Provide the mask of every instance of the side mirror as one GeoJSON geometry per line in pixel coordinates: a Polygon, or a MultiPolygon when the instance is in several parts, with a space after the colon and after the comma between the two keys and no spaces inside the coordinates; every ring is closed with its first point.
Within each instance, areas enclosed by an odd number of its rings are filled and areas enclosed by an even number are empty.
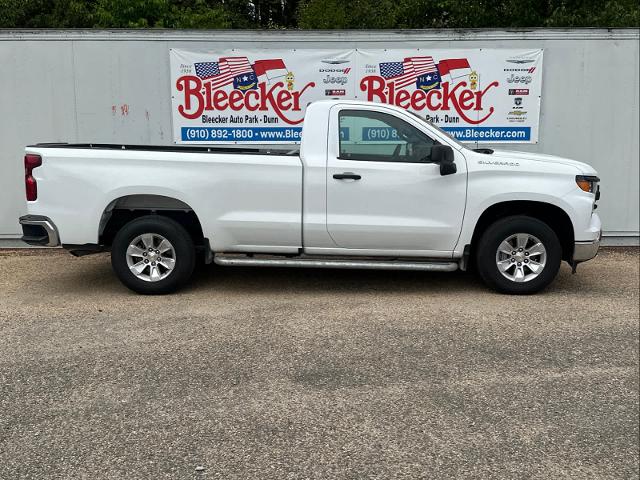
{"type": "Polygon", "coordinates": [[[433,145],[431,151],[431,161],[440,165],[440,173],[442,176],[457,173],[457,168],[454,162],[454,153],[452,147],[445,145],[433,145]]]}

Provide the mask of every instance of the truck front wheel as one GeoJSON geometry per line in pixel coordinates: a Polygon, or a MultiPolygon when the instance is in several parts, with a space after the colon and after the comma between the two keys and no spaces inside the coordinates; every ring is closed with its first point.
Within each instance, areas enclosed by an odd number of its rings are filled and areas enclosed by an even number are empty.
{"type": "Polygon", "coordinates": [[[121,228],[116,235],[112,244],[111,255],[112,267],[122,283],[130,289],[141,294],[165,294],[175,291],[190,279],[195,263],[195,250],[193,242],[187,231],[177,222],[169,218],[156,215],[148,215],[132,220],[121,228]]]}
{"type": "Polygon", "coordinates": [[[557,236],[549,226],[540,220],[526,216],[511,216],[496,221],[482,234],[476,250],[476,258],[479,274],[487,285],[500,292],[512,294],[531,294],[542,290],[552,282],[558,273],[562,256],[562,248],[557,236]]]}

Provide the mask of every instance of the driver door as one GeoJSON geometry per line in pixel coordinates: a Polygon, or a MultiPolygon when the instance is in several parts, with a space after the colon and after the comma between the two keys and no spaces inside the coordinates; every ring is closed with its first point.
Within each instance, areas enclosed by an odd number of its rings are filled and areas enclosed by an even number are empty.
{"type": "Polygon", "coordinates": [[[385,113],[383,106],[336,107],[332,111],[330,122],[331,133],[327,162],[327,230],[338,249],[366,250],[358,253],[447,256],[454,248],[461,229],[466,193],[466,166],[461,153],[454,149],[458,171],[455,175],[441,176],[439,165],[430,162],[431,147],[438,142],[417,125],[420,121],[407,115],[400,118],[398,112],[390,109],[385,113]]]}

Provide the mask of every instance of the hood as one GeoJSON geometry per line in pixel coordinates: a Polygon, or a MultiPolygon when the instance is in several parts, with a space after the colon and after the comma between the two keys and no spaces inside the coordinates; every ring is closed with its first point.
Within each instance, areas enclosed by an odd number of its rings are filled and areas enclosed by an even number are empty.
{"type": "Polygon", "coordinates": [[[581,174],[594,175],[597,173],[593,167],[585,163],[557,156],[544,154],[514,151],[504,150],[494,150],[493,154],[487,156],[496,160],[525,161],[531,161],[558,164],[576,168],[581,174]]]}

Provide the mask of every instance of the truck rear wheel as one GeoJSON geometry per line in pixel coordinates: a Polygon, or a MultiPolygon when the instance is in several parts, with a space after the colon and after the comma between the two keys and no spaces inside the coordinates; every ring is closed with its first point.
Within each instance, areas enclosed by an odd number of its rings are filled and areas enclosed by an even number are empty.
{"type": "Polygon", "coordinates": [[[193,242],[187,231],[177,222],[169,218],[156,215],[149,215],[132,220],[121,228],[116,235],[112,244],[111,255],[112,267],[122,283],[130,289],[141,294],[165,294],[175,291],[187,282],[191,276],[195,265],[195,250],[193,242]]]}
{"type": "Polygon", "coordinates": [[[538,292],[548,286],[557,275],[562,257],[562,247],[555,232],[545,223],[535,218],[524,216],[512,216],[498,220],[483,233],[476,250],[476,261],[480,276],[487,285],[500,292],[512,294],[530,294],[538,292]]]}

